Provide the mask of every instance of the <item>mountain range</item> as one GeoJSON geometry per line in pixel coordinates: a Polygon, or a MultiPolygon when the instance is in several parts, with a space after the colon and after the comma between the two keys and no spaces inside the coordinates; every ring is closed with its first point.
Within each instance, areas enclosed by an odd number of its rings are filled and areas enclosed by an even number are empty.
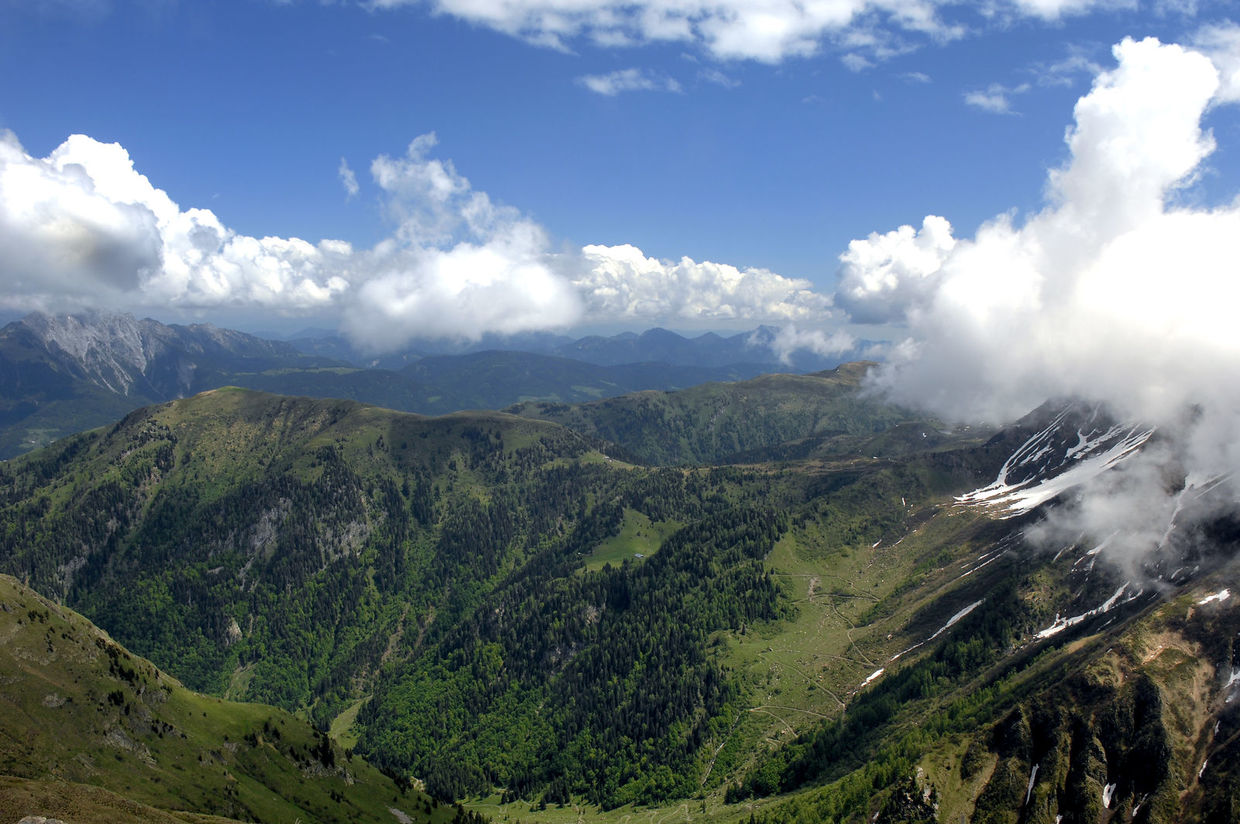
{"type": "Polygon", "coordinates": [[[771,372],[833,367],[841,361],[802,354],[785,364],[773,353],[769,328],[727,338],[709,334],[691,340],[661,329],[642,334],[574,340],[546,335],[488,338],[475,345],[430,345],[382,358],[366,357],[338,338],[301,339],[291,343],[268,340],[204,324],[180,327],[125,315],[87,312],[54,316],[35,313],[0,328],[0,458],[10,457],[68,434],[108,423],[136,408],[230,385],[294,395],[347,398],[403,411],[439,414],[465,409],[494,409],[529,400],[571,403],[650,389],[678,389],[713,381],[733,381],[771,372]]]}
{"type": "Polygon", "coordinates": [[[23,814],[51,815],[49,782],[71,781],[77,797],[145,805],[184,820],[207,813],[283,821],[258,803],[263,791],[317,820],[347,820],[349,792],[331,781],[342,760],[380,767],[383,804],[410,816],[462,816],[447,799],[499,820],[623,824],[635,817],[732,822],[1231,822],[1240,808],[1240,615],[1234,591],[1239,537],[1227,481],[1164,477],[1181,500],[1153,553],[1075,534],[1048,544],[1046,520],[1075,505],[1090,479],[1104,478],[1170,436],[1078,400],[1054,400],[1005,427],[950,426],[869,395],[863,377],[874,364],[856,363],[809,375],[782,375],[576,403],[526,401],[508,409],[425,417],[338,399],[287,397],[232,386],[149,406],[0,465],[0,559],[7,680],[24,709],[0,714],[3,764],[0,798],[18,799],[23,814]],[[225,790],[191,790],[174,765],[192,755],[217,768],[225,790]],[[190,737],[160,744],[155,718],[190,737]],[[173,707],[204,707],[205,725],[173,707]],[[155,703],[163,684],[182,698],[155,703]],[[115,749],[122,772],[100,767],[115,749]]]}
{"type": "Polygon", "coordinates": [[[470,354],[491,351],[516,351],[569,359],[602,366],[614,366],[637,363],[661,363],[674,366],[711,367],[729,367],[738,364],[762,365],[766,372],[811,372],[831,368],[874,346],[874,341],[859,341],[853,350],[828,357],[803,348],[781,355],[777,345],[778,330],[767,325],[725,337],[709,331],[690,339],[667,329],[653,328],[641,333],[625,332],[610,336],[594,335],[576,338],[550,333],[524,333],[509,335],[486,334],[476,341],[455,341],[448,339],[424,339],[412,341],[400,353],[377,355],[360,350],[345,339],[329,332],[311,330],[289,339],[289,343],[306,354],[331,357],[354,365],[396,370],[426,357],[470,354]]]}

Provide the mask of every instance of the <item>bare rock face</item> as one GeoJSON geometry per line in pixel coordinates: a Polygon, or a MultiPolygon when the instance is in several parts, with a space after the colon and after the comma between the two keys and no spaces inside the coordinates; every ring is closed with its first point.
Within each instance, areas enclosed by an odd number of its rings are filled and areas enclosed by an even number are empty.
{"type": "Polygon", "coordinates": [[[127,397],[136,395],[156,400],[169,400],[196,391],[195,378],[201,369],[220,359],[287,358],[298,356],[291,347],[230,330],[222,330],[208,324],[166,325],[148,318],[140,320],[129,314],[113,314],[91,311],[77,314],[50,315],[34,313],[14,324],[63,367],[101,388],[127,397]]]}

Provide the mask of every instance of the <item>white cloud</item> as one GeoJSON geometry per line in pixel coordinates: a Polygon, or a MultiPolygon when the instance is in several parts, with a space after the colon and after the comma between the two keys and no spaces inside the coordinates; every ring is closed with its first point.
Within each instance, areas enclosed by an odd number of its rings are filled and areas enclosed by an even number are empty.
{"type": "Polygon", "coordinates": [[[596,319],[664,321],[723,321],[738,320],[771,321],[814,320],[824,317],[830,308],[830,299],[812,291],[809,281],[784,277],[764,269],[751,268],[742,270],[730,265],[706,261],[698,262],[686,257],[674,262],[646,257],[641,250],[630,245],[611,246],[589,245],[582,249],[585,266],[574,282],[584,296],[590,316],[596,319]]]}
{"type": "Polygon", "coordinates": [[[909,310],[921,303],[937,283],[936,275],[956,244],[950,223],[944,217],[926,216],[920,231],[907,224],[884,234],[872,233],[868,238],[851,241],[847,252],[840,256],[841,268],[835,303],[859,323],[886,323],[904,320],[909,310]]]}
{"type": "Polygon", "coordinates": [[[209,209],[183,210],[134,169],[129,155],[119,144],[104,144],[82,135],[73,135],[46,158],[35,158],[26,153],[12,132],[0,135],[0,257],[6,261],[0,275],[4,285],[3,305],[15,308],[67,308],[81,304],[171,306],[190,308],[255,305],[298,310],[326,305],[346,284],[334,271],[340,246],[329,241],[317,246],[295,239],[244,237],[224,227],[209,209]]]}
{"type": "Polygon", "coordinates": [[[787,324],[779,328],[770,341],[760,341],[757,331],[751,336],[750,345],[766,345],[785,363],[790,363],[794,352],[807,350],[824,357],[836,356],[856,349],[858,342],[855,337],[845,331],[839,330],[829,333],[819,329],[801,330],[794,324],[787,324]]]}
{"type": "Polygon", "coordinates": [[[1083,14],[1096,10],[1136,9],[1138,5],[1137,0],[1016,0],[1011,4],[1015,13],[1053,21],[1069,16],[1083,14]]]}
{"type": "Polygon", "coordinates": [[[911,83],[928,84],[932,82],[932,78],[927,73],[917,71],[901,73],[900,77],[911,83]]]}
{"type": "Polygon", "coordinates": [[[525,221],[504,226],[476,242],[462,242],[448,248],[371,252],[367,261],[376,273],[360,284],[353,299],[346,304],[342,329],[354,340],[376,351],[394,350],[414,337],[450,337],[476,339],[488,332],[508,333],[569,326],[581,317],[581,299],[569,282],[552,268],[545,237],[539,228],[525,221]]]}
{"type": "Polygon", "coordinates": [[[682,91],[680,84],[674,79],[654,74],[638,68],[630,68],[616,71],[603,75],[587,75],[578,78],[578,82],[590,91],[607,96],[614,96],[622,92],[635,91],[658,91],[678,93],[682,91]]]}
{"type": "MultiPolygon", "coordinates": [[[[553,249],[545,230],[513,207],[497,204],[456,170],[452,162],[431,156],[437,142],[433,133],[415,138],[401,157],[381,155],[371,163],[371,175],[385,196],[385,210],[393,225],[390,235],[370,249],[357,250],[345,241],[243,236],[228,228],[209,209],[183,209],[135,170],[125,149],[76,134],[42,160],[28,155],[11,133],[2,133],[0,143],[0,307],[60,311],[92,306],[133,310],[219,310],[340,315],[343,330],[363,347],[390,350],[417,336],[477,337],[487,334],[567,327],[586,317],[596,321],[699,321],[816,319],[829,308],[829,298],[813,293],[807,281],[784,278],[769,271],[682,259],[678,264],[650,259],[633,246],[589,246],[576,253],[553,249]]],[[[344,160],[337,170],[348,192],[357,180],[344,160]]]]}
{"type": "MultiPolygon", "coordinates": [[[[436,13],[448,14],[542,46],[564,49],[579,39],[604,47],[676,42],[695,45],[719,60],[741,59],[777,63],[789,58],[814,54],[826,46],[858,55],[855,59],[879,61],[912,48],[911,40],[941,42],[965,36],[967,26],[946,16],[970,10],[957,0],[833,0],[807,3],[796,0],[502,0],[371,0],[370,7],[383,8],[429,4],[436,13]]],[[[1093,11],[1135,6],[1135,0],[996,0],[984,4],[984,9],[997,26],[1014,19],[1035,19],[1048,22],[1093,11]]]]}
{"type": "Polygon", "coordinates": [[[1221,85],[1218,95],[1220,101],[1231,102],[1240,101],[1240,25],[1228,22],[1203,27],[1193,38],[1194,45],[1209,56],[1219,70],[1221,85]]]}
{"type": "Polygon", "coordinates": [[[854,52],[845,54],[841,57],[841,61],[848,70],[855,73],[859,73],[875,66],[874,62],[860,54],[854,52]]]}
{"type": "Polygon", "coordinates": [[[438,141],[433,133],[412,140],[403,158],[379,157],[370,166],[375,182],[388,194],[387,213],[397,223],[393,236],[357,258],[362,275],[344,309],[344,331],[361,344],[376,350],[394,349],[416,336],[476,338],[487,332],[511,333],[571,325],[580,318],[582,301],[567,279],[554,268],[557,264],[544,230],[513,208],[496,204],[457,172],[452,162],[428,157],[438,141]]]}
{"type": "Polygon", "coordinates": [[[1135,555],[1151,550],[1148,535],[1128,528],[1144,521],[1141,513],[1160,512],[1165,522],[1176,505],[1166,487],[1168,465],[1179,465],[1192,484],[1240,470],[1240,385],[1228,377],[1240,373],[1240,324],[1234,322],[1240,291],[1234,263],[1240,259],[1240,205],[1192,209],[1169,205],[1173,193],[1192,179],[1216,144],[1200,124],[1203,113],[1229,93],[1214,65],[1202,54],[1151,40],[1122,42],[1113,49],[1118,66],[1100,75],[1075,108],[1075,123],[1066,136],[1072,159],[1049,175],[1047,208],[1020,224],[1007,215],[984,224],[973,237],[942,248],[942,262],[934,271],[898,269],[913,239],[906,231],[871,237],[862,248],[896,250],[862,271],[894,274],[889,283],[876,276],[865,296],[889,293],[908,321],[909,336],[877,378],[896,400],[924,405],[941,414],[964,419],[1012,420],[1050,397],[1080,397],[1104,403],[1120,417],[1160,425],[1164,446],[1086,493],[1084,504],[1060,513],[1065,528],[1084,529],[1098,541],[1114,530],[1135,555]]]}
{"type": "Polygon", "coordinates": [[[346,159],[343,156],[338,167],[338,175],[349,199],[357,195],[360,189],[355,173],[349,166],[346,159]]]}
{"type": "Polygon", "coordinates": [[[1052,63],[1043,63],[1035,65],[1033,71],[1039,86],[1072,86],[1080,75],[1095,77],[1103,72],[1104,68],[1083,51],[1078,48],[1071,48],[1067,57],[1052,63]]]}
{"type": "Polygon", "coordinates": [[[740,81],[729,76],[715,68],[702,69],[698,73],[698,78],[704,81],[730,89],[735,88],[741,85],[740,81]]]}
{"type": "Polygon", "coordinates": [[[992,83],[984,90],[976,90],[965,93],[964,100],[966,104],[997,114],[1012,114],[1011,101],[1011,95],[1022,94],[1028,91],[1030,87],[1027,83],[1012,87],[996,83],[992,83]]]}

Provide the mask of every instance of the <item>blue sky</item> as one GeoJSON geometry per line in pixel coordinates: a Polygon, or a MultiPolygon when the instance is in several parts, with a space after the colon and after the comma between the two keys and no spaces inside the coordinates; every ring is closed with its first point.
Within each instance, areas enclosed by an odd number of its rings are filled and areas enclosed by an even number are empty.
{"type": "MultiPolygon", "coordinates": [[[[1240,13],[1233,3],[1126,3],[1055,0],[971,4],[838,2],[841,18],[806,20],[789,4],[745,0],[614,5],[603,0],[490,2],[207,2],[87,0],[35,4],[0,1],[0,128],[11,131],[10,167],[40,163],[48,191],[27,199],[43,214],[68,197],[52,155],[73,133],[122,147],[133,169],[176,205],[156,220],[128,222],[147,195],[106,188],[92,170],[119,161],[84,143],[69,153],[117,213],[98,219],[67,206],[64,221],[87,221],[91,252],[59,252],[53,244],[82,235],[23,223],[8,233],[7,308],[69,309],[92,303],[171,319],[198,318],[267,328],[336,324],[368,346],[391,349],[418,332],[468,337],[487,332],[593,327],[751,328],[761,322],[797,324],[807,345],[827,346],[839,329],[871,337],[856,319],[875,320],[884,334],[904,324],[903,309],[864,311],[835,294],[848,242],[942,215],[956,238],[971,238],[983,223],[1012,212],[1018,225],[1047,206],[1048,171],[1072,162],[1064,138],[1076,103],[1116,61],[1111,49],[1125,37],[1191,44],[1240,13]],[[170,274],[171,224],[194,209],[211,210],[214,247],[170,274]],[[312,249],[260,244],[263,238],[304,239],[312,249]],[[407,155],[411,140],[433,133],[438,141],[407,155]],[[767,24],[792,33],[776,42],[760,35],[767,24]],[[387,158],[387,186],[376,179],[376,158],[387,158]],[[346,166],[358,184],[351,195],[341,176],[346,166]],[[346,241],[349,247],[320,248],[323,239],[346,241]]],[[[1217,146],[1173,197],[1205,207],[1234,198],[1240,128],[1231,105],[1205,109],[1217,146]]],[[[16,215],[29,191],[11,177],[1,192],[16,215]]],[[[899,264],[897,251],[873,265],[899,264]]]]}

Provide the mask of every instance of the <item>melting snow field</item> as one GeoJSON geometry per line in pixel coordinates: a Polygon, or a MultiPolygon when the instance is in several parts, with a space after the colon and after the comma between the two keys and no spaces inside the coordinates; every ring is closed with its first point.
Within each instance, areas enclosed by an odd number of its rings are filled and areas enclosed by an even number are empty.
{"type": "Polygon", "coordinates": [[[1117,784],[1113,783],[1105,785],[1102,791],[1102,803],[1103,807],[1109,809],[1117,784]]]}
{"type": "Polygon", "coordinates": [[[879,678],[885,672],[885,668],[879,668],[868,676],[861,684],[859,688],[860,689],[864,688],[879,678]]]}
{"type": "Polygon", "coordinates": [[[1230,597],[1229,589],[1224,589],[1197,601],[1197,605],[1204,605],[1213,602],[1221,602],[1230,597]]]}
{"type": "Polygon", "coordinates": [[[1074,464],[1069,468],[1052,475],[1047,474],[1052,468],[1049,464],[1037,465],[1046,458],[1054,458],[1053,438],[1069,411],[1065,409],[1047,427],[1030,438],[1006,460],[993,484],[955,498],[959,504],[995,507],[1006,519],[1023,514],[1069,489],[1088,481],[1132,455],[1154,434],[1154,429],[1131,425],[1117,425],[1091,438],[1078,430],[1078,443],[1065,453],[1062,465],[1074,464]],[[1010,484],[1009,477],[1014,469],[1030,466],[1036,470],[1028,479],[1010,484]]]}
{"type": "MultiPolygon", "coordinates": [[[[1131,582],[1126,582],[1117,589],[1113,595],[1100,605],[1079,615],[1065,618],[1057,615],[1055,621],[1048,627],[1036,633],[1035,637],[1039,640],[1049,638],[1091,617],[1107,612],[1120,602],[1120,597],[1131,587],[1131,582]]],[[[1142,590],[1136,589],[1121,603],[1127,603],[1142,594],[1142,590]]]]}
{"type": "Polygon", "coordinates": [[[893,662],[903,656],[912,651],[917,649],[933,640],[956,624],[984,602],[984,598],[975,602],[962,609],[950,618],[946,623],[930,636],[921,642],[912,646],[893,656],[890,660],[893,662]]]}
{"type": "MultiPolygon", "coordinates": [[[[1228,681],[1224,687],[1225,690],[1230,690],[1238,684],[1240,684],[1240,668],[1233,668],[1228,681]]],[[[1236,698],[1236,693],[1234,690],[1230,692],[1225,700],[1225,703],[1230,703],[1236,698]]]]}

